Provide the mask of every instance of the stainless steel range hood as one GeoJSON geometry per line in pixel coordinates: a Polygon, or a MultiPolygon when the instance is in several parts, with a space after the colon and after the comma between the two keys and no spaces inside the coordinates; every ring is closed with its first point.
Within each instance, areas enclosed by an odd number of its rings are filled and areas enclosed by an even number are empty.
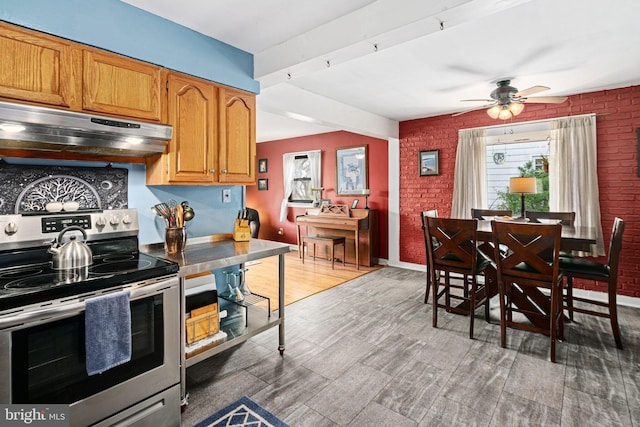
{"type": "Polygon", "coordinates": [[[78,153],[135,157],[144,157],[163,152],[172,135],[172,126],[89,114],[36,106],[0,101],[0,148],[78,153]]]}

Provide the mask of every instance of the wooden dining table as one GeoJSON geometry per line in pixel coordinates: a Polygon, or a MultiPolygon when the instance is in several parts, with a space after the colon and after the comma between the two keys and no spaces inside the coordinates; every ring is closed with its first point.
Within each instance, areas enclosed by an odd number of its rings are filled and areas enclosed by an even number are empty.
{"type": "MultiPolygon", "coordinates": [[[[513,304],[524,311],[535,312],[548,315],[550,311],[550,297],[537,288],[531,287],[521,287],[513,286],[512,300],[513,304]]],[[[569,226],[563,225],[561,235],[561,249],[567,251],[588,251],[591,245],[596,243],[594,228],[569,226]]],[[[477,239],[480,243],[479,250],[485,256],[495,262],[495,255],[492,243],[492,234],[491,221],[487,220],[478,220],[477,239]]],[[[489,298],[491,298],[499,294],[499,290],[497,280],[497,272],[494,267],[486,269],[486,276],[489,283],[485,288],[489,298]]],[[[546,327],[544,319],[537,316],[526,316],[535,326],[542,328],[546,327]]]]}

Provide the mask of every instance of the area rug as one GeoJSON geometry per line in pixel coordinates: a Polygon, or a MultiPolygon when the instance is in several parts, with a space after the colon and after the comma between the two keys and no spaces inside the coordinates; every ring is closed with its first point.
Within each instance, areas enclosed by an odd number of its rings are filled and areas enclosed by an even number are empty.
{"type": "Polygon", "coordinates": [[[290,427],[246,396],[243,397],[212,415],[194,427],[219,427],[223,426],[228,427],[290,427]]]}

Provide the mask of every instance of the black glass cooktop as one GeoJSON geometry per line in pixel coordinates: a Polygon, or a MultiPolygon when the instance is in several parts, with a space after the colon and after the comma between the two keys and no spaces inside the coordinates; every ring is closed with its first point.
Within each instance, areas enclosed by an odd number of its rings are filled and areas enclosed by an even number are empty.
{"type": "Polygon", "coordinates": [[[67,270],[53,270],[50,256],[40,251],[26,251],[22,254],[0,255],[0,291],[0,312],[18,307],[76,295],[178,273],[178,264],[137,252],[137,238],[134,245],[115,241],[91,246],[94,257],[91,266],[67,270]],[[11,261],[21,260],[17,264],[11,261]]]}

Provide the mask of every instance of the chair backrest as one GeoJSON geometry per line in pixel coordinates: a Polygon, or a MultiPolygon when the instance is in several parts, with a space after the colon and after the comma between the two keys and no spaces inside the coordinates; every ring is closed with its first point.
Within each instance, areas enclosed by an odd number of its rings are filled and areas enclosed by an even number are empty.
{"type": "Polygon", "coordinates": [[[525,216],[530,219],[531,222],[536,223],[544,223],[545,219],[554,220],[560,220],[560,224],[570,226],[574,226],[575,222],[575,212],[553,212],[531,211],[526,211],[525,216]],[[540,221],[541,218],[543,221],[540,221]]]}
{"type": "Polygon", "coordinates": [[[479,209],[471,208],[471,217],[475,219],[482,219],[486,216],[512,216],[513,213],[512,210],[506,210],[484,209],[479,209]]]}
{"type": "Polygon", "coordinates": [[[477,248],[476,244],[477,236],[477,220],[427,217],[427,249],[430,265],[436,270],[443,267],[451,271],[471,271],[475,270],[477,259],[477,248]]]}
{"type": "Polygon", "coordinates": [[[260,223],[259,212],[252,208],[246,208],[248,216],[251,236],[253,238],[258,238],[260,227],[260,223]]]}
{"type": "Polygon", "coordinates": [[[625,225],[625,221],[618,217],[617,216],[614,221],[608,254],[608,264],[610,271],[610,277],[613,279],[617,279],[619,260],[622,247],[622,241],[625,225]]]}
{"type": "Polygon", "coordinates": [[[515,282],[519,284],[537,286],[545,285],[550,286],[556,283],[559,270],[559,255],[562,225],[558,224],[549,225],[545,224],[535,224],[512,222],[492,221],[492,235],[497,266],[499,282],[515,282]],[[500,252],[499,245],[507,246],[508,251],[500,252]]]}

